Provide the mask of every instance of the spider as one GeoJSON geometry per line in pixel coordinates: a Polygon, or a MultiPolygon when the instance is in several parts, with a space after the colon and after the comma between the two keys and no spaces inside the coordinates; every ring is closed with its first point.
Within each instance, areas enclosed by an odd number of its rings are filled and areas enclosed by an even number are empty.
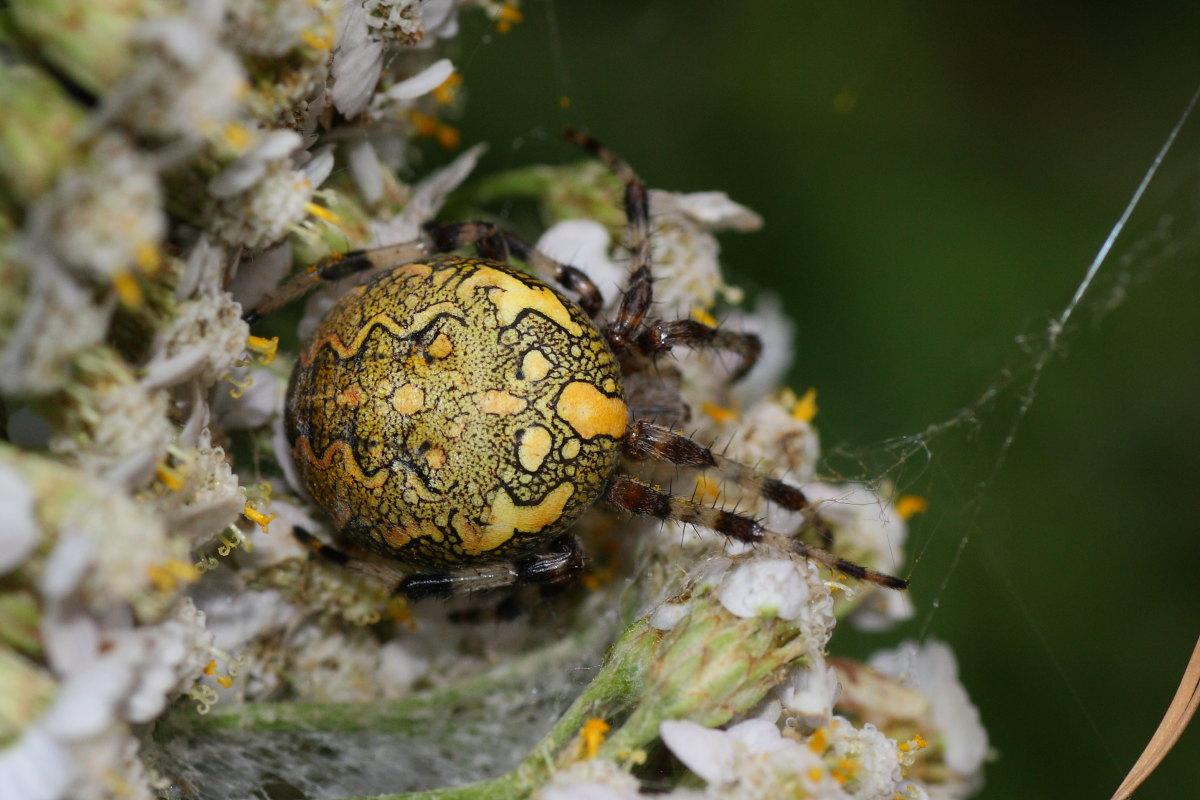
{"type": "MultiPolygon", "coordinates": [[[[339,300],[301,352],[286,395],[286,430],[295,464],[314,501],[327,513],[346,542],[396,561],[409,570],[394,591],[411,600],[515,586],[563,587],[583,570],[583,551],[571,525],[597,501],[635,515],[703,526],[736,540],[782,548],[852,577],[903,590],[908,582],[844,560],[826,550],[765,528],[757,519],[677,496],[622,470],[622,459],[659,461],[694,470],[711,470],[785,508],[803,512],[828,543],[828,530],[799,489],[653,422],[622,384],[646,383],[658,357],[679,346],[725,350],[739,358],[730,380],[745,376],[762,350],[758,337],[689,320],[654,319],[648,191],[632,167],[587,134],[568,130],[565,137],[605,163],[623,184],[630,266],[629,282],[611,319],[602,319],[602,295],[582,271],[549,258],[514,235],[485,222],[430,223],[427,241],[330,255],[282,286],[246,317],[251,322],[316,285],[373,267],[383,271],[339,300]],[[539,278],[508,265],[510,255],[522,260],[539,278]],[[479,258],[446,255],[473,245],[479,258]],[[550,285],[551,280],[576,297],[574,302],[550,285]]],[[[351,558],[300,530],[299,537],[328,559],[345,565],[351,558]]]]}

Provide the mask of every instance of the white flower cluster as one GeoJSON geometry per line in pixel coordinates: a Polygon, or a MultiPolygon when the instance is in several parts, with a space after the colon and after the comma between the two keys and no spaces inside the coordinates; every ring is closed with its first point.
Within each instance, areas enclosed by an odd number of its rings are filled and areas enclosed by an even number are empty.
{"type": "MultiPolygon", "coordinates": [[[[355,182],[373,187],[364,200],[382,216],[345,223],[359,232],[403,217],[411,239],[471,169],[481,150],[472,148],[448,171],[411,190],[388,169],[404,161],[404,136],[433,135],[453,147],[458,134],[435,115],[453,100],[454,68],[434,45],[456,33],[459,4],[450,0],[202,0],[177,4],[69,1],[56,4],[19,2],[9,33],[34,60],[0,66],[6,106],[0,134],[13,155],[0,160],[0,279],[0,515],[0,800],[151,798],[162,781],[142,764],[143,739],[171,702],[187,695],[189,709],[207,710],[221,695],[263,695],[283,685],[264,641],[303,616],[272,589],[254,593],[220,566],[236,557],[253,566],[297,557],[300,548],[266,536],[272,487],[246,465],[231,463],[232,431],[242,431],[253,450],[277,416],[286,369],[270,365],[277,342],[250,336],[241,305],[227,288],[238,270],[272,252],[283,273],[291,268],[291,245],[315,247],[340,215],[331,209],[353,185],[322,188],[336,166],[330,125],[358,116],[338,132],[355,182]],[[227,612],[213,597],[241,595],[240,609],[213,620],[195,606],[189,594],[227,612]],[[367,131],[392,142],[387,160],[377,156],[367,131]],[[251,598],[263,601],[263,614],[245,615],[251,598]],[[215,649],[216,635],[246,653],[215,649]],[[247,551],[262,540],[258,561],[247,551]]],[[[342,661],[359,629],[343,642],[309,626],[298,633],[296,684],[326,697],[355,695],[342,661]]],[[[380,647],[372,640],[360,664],[379,665],[380,647]]],[[[365,603],[346,614],[379,618],[365,603]]],[[[386,659],[398,674],[408,668],[394,653],[386,659]]]]}

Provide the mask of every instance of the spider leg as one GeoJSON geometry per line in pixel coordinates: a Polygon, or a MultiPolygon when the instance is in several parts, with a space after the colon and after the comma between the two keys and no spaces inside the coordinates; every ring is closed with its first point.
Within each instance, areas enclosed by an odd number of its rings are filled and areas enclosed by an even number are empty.
{"type": "Polygon", "coordinates": [[[301,544],[309,549],[319,557],[333,564],[340,566],[345,566],[352,562],[352,557],[341,551],[321,541],[300,527],[293,527],[293,535],[301,544]]]}
{"type": "Polygon", "coordinates": [[[475,246],[483,257],[508,263],[510,254],[525,262],[542,279],[556,282],[576,296],[578,304],[593,319],[603,306],[603,298],[599,290],[584,272],[575,267],[559,263],[514,234],[485,221],[455,223],[429,223],[425,227],[438,252],[447,252],[467,246],[475,246]]]}
{"type": "Polygon", "coordinates": [[[637,420],[627,430],[624,442],[625,451],[638,458],[651,458],[677,465],[702,470],[715,469],[734,483],[757,493],[769,501],[791,511],[805,512],[809,523],[827,548],[832,545],[832,530],[816,511],[801,489],[771,476],[759,470],[718,453],[684,435],[643,420],[637,420]]]}
{"type": "Polygon", "coordinates": [[[395,245],[330,254],[319,260],[291,278],[269,294],[253,309],[243,315],[243,320],[250,324],[256,322],[272,312],[298,298],[322,283],[337,280],[367,269],[404,264],[417,260],[428,253],[428,247],[420,240],[395,245]]]}
{"type": "Polygon", "coordinates": [[[583,553],[577,538],[567,535],[559,538],[551,552],[530,555],[514,561],[480,565],[452,570],[414,572],[405,577],[394,592],[412,601],[435,597],[444,598],[460,594],[494,590],[510,586],[539,586],[544,593],[564,586],[573,580],[583,568],[583,553]]]}
{"type": "Polygon", "coordinates": [[[708,506],[664,492],[656,487],[626,475],[618,474],[611,478],[605,490],[605,499],[616,508],[638,515],[702,526],[742,542],[753,543],[765,543],[781,550],[790,551],[851,577],[895,589],[907,589],[908,581],[845,560],[827,551],[769,530],[753,518],[708,506]]]}
{"type": "Polygon", "coordinates": [[[628,164],[601,143],[589,135],[569,128],[565,133],[565,138],[604,162],[625,186],[624,202],[627,221],[627,246],[631,252],[630,281],[614,319],[604,327],[604,333],[614,351],[620,353],[631,346],[653,302],[648,194],[645,184],[628,164]]]}
{"type": "Polygon", "coordinates": [[[713,327],[695,320],[681,319],[673,321],[657,320],[647,326],[636,339],[636,345],[641,352],[652,358],[679,345],[685,345],[694,349],[707,348],[731,351],[739,358],[739,363],[730,380],[736,382],[745,376],[754,366],[762,352],[762,341],[756,334],[735,332],[713,327]]]}

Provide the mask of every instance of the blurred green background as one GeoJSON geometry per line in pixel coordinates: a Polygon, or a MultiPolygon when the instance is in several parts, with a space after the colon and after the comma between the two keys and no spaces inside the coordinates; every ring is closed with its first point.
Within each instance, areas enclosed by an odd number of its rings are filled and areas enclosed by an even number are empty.
{"type": "MultiPolygon", "coordinates": [[[[1200,334],[1197,253],[1200,243],[1200,116],[1191,121],[1046,366],[1009,449],[1003,450],[1050,322],[1064,310],[1090,263],[1200,81],[1200,8],[1195,3],[587,2],[525,1],[526,20],[505,36],[472,19],[457,58],[469,96],[461,125],[465,140],[493,144],[481,172],[578,158],[557,135],[566,123],[592,131],[638,168],[651,186],[683,190],[721,189],[765,216],[763,232],[723,237],[726,266],[740,283],[780,293],[798,328],[792,385],[819,388],[821,434],[833,468],[855,476],[885,477],[931,500],[931,511],[915,521],[910,572],[919,618],[885,637],[838,630],[833,649],[863,653],[921,633],[949,641],[999,757],[988,769],[982,798],[1107,798],[1154,730],[1200,632],[1200,489],[1200,334]],[[905,462],[885,441],[954,418],[1010,373],[1015,380],[968,423],[926,440],[905,462]]],[[[1188,733],[1138,798],[1200,797],[1200,726],[1188,733]]]]}

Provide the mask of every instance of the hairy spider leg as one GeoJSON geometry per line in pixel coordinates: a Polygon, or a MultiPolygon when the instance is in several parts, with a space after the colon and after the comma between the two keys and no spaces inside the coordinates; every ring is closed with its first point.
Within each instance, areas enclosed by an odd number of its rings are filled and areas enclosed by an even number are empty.
{"type": "Polygon", "coordinates": [[[641,328],[653,301],[648,193],[644,183],[630,165],[590,135],[568,128],[564,134],[566,139],[587,151],[607,165],[625,187],[624,203],[627,220],[626,245],[631,252],[630,279],[614,319],[604,327],[603,331],[611,347],[618,354],[628,349],[641,328]]]}
{"type": "Polygon", "coordinates": [[[827,522],[821,517],[800,488],[773,477],[761,471],[711,450],[687,436],[644,420],[637,420],[628,428],[623,446],[628,454],[641,458],[652,458],[679,466],[702,470],[715,469],[734,483],[757,493],[767,500],[788,510],[805,513],[807,525],[817,533],[826,548],[832,547],[833,538],[832,531],[827,522]]]}
{"type": "Polygon", "coordinates": [[[620,353],[634,346],[645,355],[653,357],[666,352],[681,344],[697,349],[706,348],[729,350],[739,356],[739,363],[731,379],[735,381],[745,376],[757,361],[762,349],[761,340],[755,334],[724,331],[694,320],[656,321],[647,323],[646,318],[653,303],[653,279],[651,271],[651,230],[647,189],[644,183],[630,165],[593,137],[570,128],[565,133],[565,138],[603,161],[625,186],[624,204],[627,220],[626,245],[631,252],[630,279],[614,319],[604,327],[603,332],[614,352],[620,353]]]}
{"type": "Polygon", "coordinates": [[[708,506],[664,492],[650,484],[627,475],[619,474],[611,478],[604,495],[605,499],[616,508],[641,516],[646,516],[701,526],[742,542],[760,543],[810,559],[851,577],[894,589],[907,589],[908,581],[853,563],[824,550],[767,529],[755,519],[739,514],[708,506]]]}

